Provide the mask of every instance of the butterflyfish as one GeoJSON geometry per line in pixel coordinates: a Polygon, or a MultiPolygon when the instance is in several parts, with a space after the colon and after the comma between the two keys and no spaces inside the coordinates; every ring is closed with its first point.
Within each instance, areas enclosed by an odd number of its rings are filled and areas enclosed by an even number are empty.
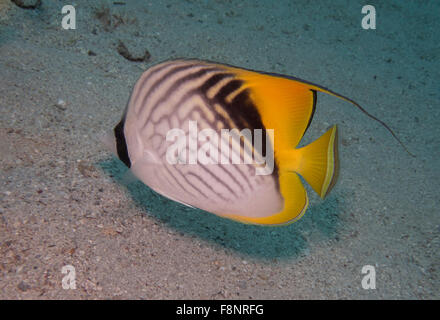
{"type": "Polygon", "coordinates": [[[296,221],[304,215],[309,203],[308,197],[300,175],[321,198],[325,198],[336,183],[338,175],[338,133],[336,124],[315,141],[306,146],[297,148],[311,121],[315,110],[318,91],[329,94],[354,104],[369,116],[380,122],[395,136],[386,124],[368,113],[356,102],[321,86],[294,77],[257,71],[211,62],[196,60],[170,60],[155,65],[144,72],[134,86],[122,119],[113,130],[113,147],[120,160],[131,169],[132,173],[145,184],[163,196],[191,207],[195,207],[226,218],[245,223],[261,225],[285,225],[296,221]]]}

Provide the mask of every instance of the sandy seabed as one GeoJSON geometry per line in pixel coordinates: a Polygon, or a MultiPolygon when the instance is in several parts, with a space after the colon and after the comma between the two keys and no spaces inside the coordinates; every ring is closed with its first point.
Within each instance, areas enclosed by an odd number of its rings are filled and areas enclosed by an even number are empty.
{"type": "Polygon", "coordinates": [[[277,1],[121,1],[124,5],[108,1],[73,1],[76,11],[76,30],[63,30],[60,1],[43,1],[38,9],[23,9],[8,1],[0,1],[0,299],[351,299],[440,299],[440,231],[439,199],[440,161],[439,61],[440,2],[420,1],[373,4],[377,14],[377,30],[362,30],[362,1],[277,1]],[[193,57],[227,63],[248,68],[292,75],[320,84],[355,100],[390,126],[416,157],[410,157],[385,129],[346,102],[319,93],[316,113],[303,144],[316,139],[332,124],[339,124],[341,169],[338,183],[327,199],[322,200],[310,191],[310,208],[301,220],[287,227],[271,228],[239,224],[167,200],[139,182],[129,183],[124,180],[125,167],[107,151],[98,138],[119,121],[133,85],[142,72],[155,63],[177,57],[193,57]],[[68,264],[76,270],[76,289],[63,290],[61,269],[68,264]],[[365,290],[362,286],[362,268],[366,265],[375,266],[376,290],[365,290]],[[146,61],[134,62],[121,55],[121,41],[133,58],[146,55],[146,61]]]}

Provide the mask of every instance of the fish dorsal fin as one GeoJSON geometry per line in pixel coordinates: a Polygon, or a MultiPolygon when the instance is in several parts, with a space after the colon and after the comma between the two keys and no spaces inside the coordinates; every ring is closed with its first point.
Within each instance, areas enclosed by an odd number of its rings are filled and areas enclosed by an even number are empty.
{"type": "Polygon", "coordinates": [[[371,114],[366,110],[359,104],[353,100],[333,91],[326,88],[322,87],[321,86],[309,83],[310,88],[314,90],[329,94],[339,98],[350,103],[356,107],[362,112],[370,118],[379,123],[394,137],[410,156],[415,157],[415,155],[410,152],[406,146],[397,136],[391,128],[383,121],[371,114]]]}
{"type": "Polygon", "coordinates": [[[274,123],[273,128],[279,128],[274,125],[279,124],[287,126],[294,117],[297,122],[291,122],[292,126],[297,125],[295,132],[289,132],[284,136],[284,140],[290,143],[294,148],[298,144],[309,124],[315,108],[317,91],[329,94],[346,101],[357,107],[361,111],[370,118],[381,124],[399,143],[410,156],[415,157],[387,124],[367,111],[359,104],[351,99],[322,86],[294,77],[277,74],[273,74],[232,67],[227,67],[231,70],[247,83],[257,101],[261,103],[257,105],[259,112],[265,114],[261,117],[267,122],[274,123]]]}
{"type": "Polygon", "coordinates": [[[275,129],[275,150],[295,148],[299,143],[305,132],[309,124],[314,111],[316,93],[306,85],[300,82],[294,81],[290,79],[236,68],[229,68],[240,79],[244,81],[243,87],[249,90],[251,98],[261,116],[262,121],[266,129],[275,129]]]}

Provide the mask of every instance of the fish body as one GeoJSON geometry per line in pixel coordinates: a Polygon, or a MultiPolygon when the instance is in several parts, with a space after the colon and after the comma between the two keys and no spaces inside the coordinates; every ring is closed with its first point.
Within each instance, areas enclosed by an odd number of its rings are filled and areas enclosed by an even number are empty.
{"type": "Polygon", "coordinates": [[[299,175],[303,177],[322,198],[327,195],[336,182],[338,170],[337,127],[333,126],[321,137],[307,146],[301,148],[297,147],[312,119],[316,104],[317,91],[328,93],[351,102],[351,100],[322,87],[293,77],[254,71],[216,63],[197,60],[172,60],[155,65],[143,73],[135,85],[121,121],[114,129],[117,153],[119,157],[141,181],[157,192],[175,201],[241,222],[262,225],[283,225],[296,221],[305,213],[309,200],[299,175]]]}

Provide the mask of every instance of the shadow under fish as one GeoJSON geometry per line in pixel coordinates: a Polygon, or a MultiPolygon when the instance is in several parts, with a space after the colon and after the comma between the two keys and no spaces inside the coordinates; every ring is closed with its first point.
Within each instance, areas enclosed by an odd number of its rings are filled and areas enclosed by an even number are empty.
{"type": "Polygon", "coordinates": [[[139,181],[131,181],[126,177],[127,169],[118,159],[112,158],[95,164],[99,167],[117,183],[123,185],[136,205],[161,223],[183,235],[197,238],[227,250],[231,250],[249,257],[268,261],[273,259],[284,260],[298,259],[307,254],[310,240],[306,235],[313,234],[313,239],[317,236],[315,231],[319,231],[319,239],[323,241],[337,239],[340,227],[339,214],[344,211],[340,206],[340,202],[332,195],[324,202],[309,207],[310,214],[297,223],[283,228],[275,227],[267,227],[263,228],[254,225],[244,224],[212,215],[205,211],[185,206],[160,195],[139,181]]]}

